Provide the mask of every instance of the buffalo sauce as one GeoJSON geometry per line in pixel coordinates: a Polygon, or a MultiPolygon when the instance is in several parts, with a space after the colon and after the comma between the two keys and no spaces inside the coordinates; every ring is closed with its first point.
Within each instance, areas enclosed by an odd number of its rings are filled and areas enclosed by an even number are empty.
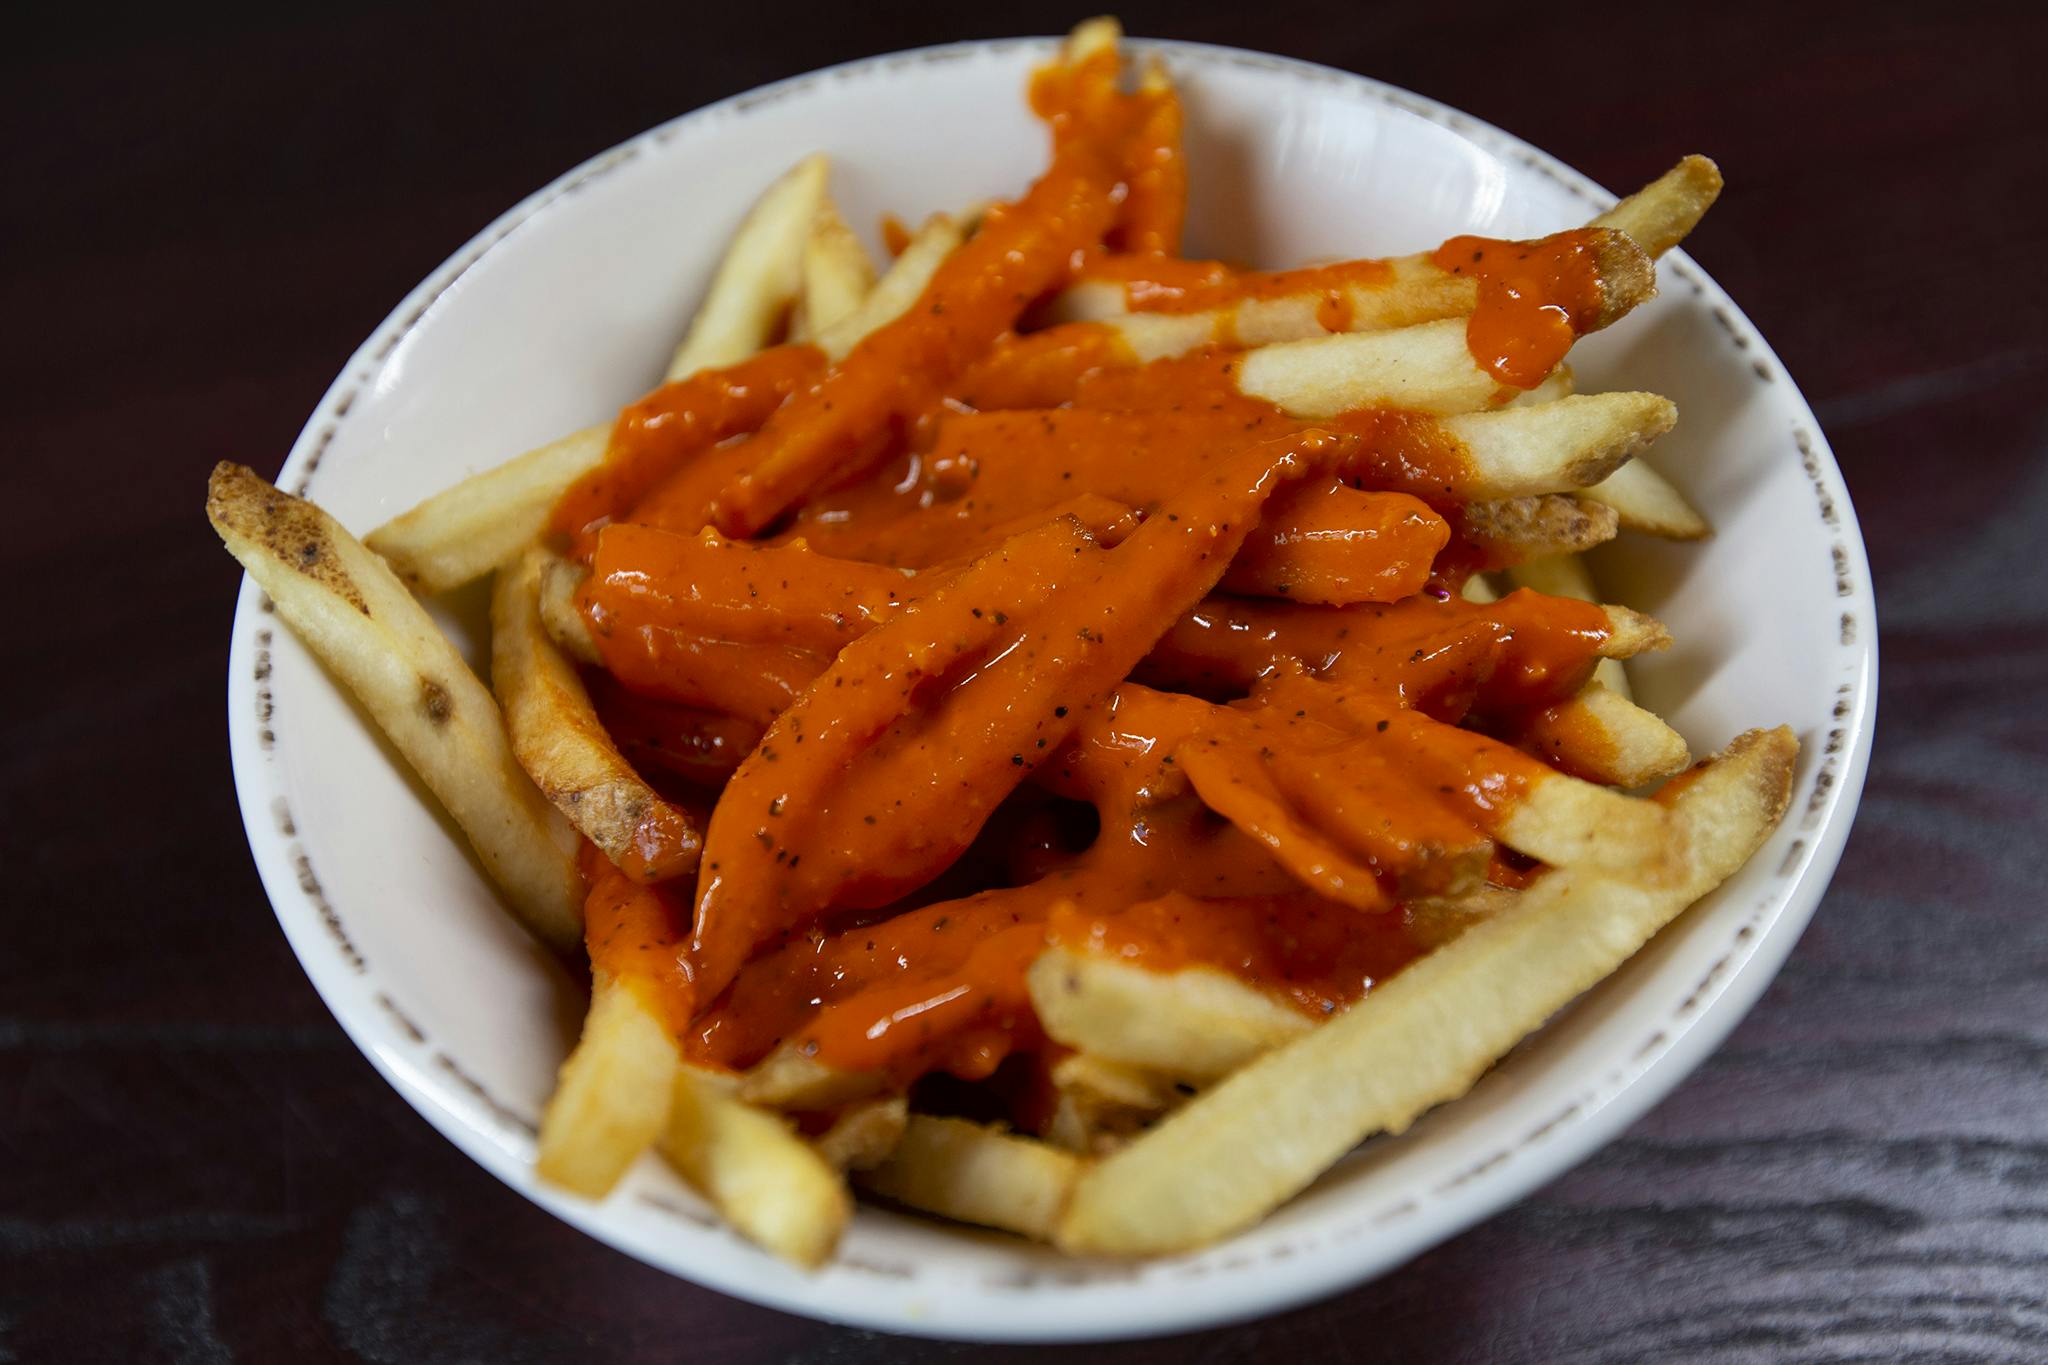
{"type": "Polygon", "coordinates": [[[796,390],[816,380],[826,367],[823,352],[811,346],[792,345],[773,348],[727,368],[706,371],[664,385],[625,409],[612,428],[604,460],[570,487],[553,509],[549,528],[559,536],[578,540],[591,528],[640,504],[668,480],[687,475],[703,453],[718,442],[757,427],[796,390]]]}
{"type": "Polygon", "coordinates": [[[1202,262],[1127,256],[1092,260],[1083,273],[1085,280],[1115,282],[1123,287],[1126,306],[1133,312],[1192,313],[1228,308],[1247,301],[1262,301],[1299,296],[1316,298],[1317,320],[1326,332],[1348,331],[1353,318],[1353,293],[1383,289],[1396,278],[1390,261],[1361,259],[1283,271],[1239,271],[1219,262],[1202,262]]]}
{"type": "Polygon", "coordinates": [[[1452,274],[1474,276],[1478,282],[1477,305],[1467,325],[1467,342],[1474,360],[1502,383],[1527,390],[1541,383],[1564,358],[1579,333],[1595,326],[1605,300],[1597,254],[1600,234],[1582,229],[1534,241],[1507,241],[1471,236],[1449,238],[1430,258],[1438,267],[1452,274]]]}
{"type": "MultiPolygon", "coordinates": [[[[1139,366],[1114,329],[1089,323],[1016,334],[1032,302],[1073,278],[1121,279],[1132,307],[1181,312],[1315,292],[1326,330],[1351,326],[1353,295],[1390,279],[1383,261],[1267,274],[1176,260],[1185,187],[1171,90],[1116,91],[1114,58],[1095,57],[1039,78],[1031,98],[1054,132],[1053,165],[1020,202],[995,208],[909,310],[829,369],[813,348],[792,346],[661,389],[621,415],[605,463],[563,498],[551,527],[590,568],[576,601],[602,665],[592,694],[621,750],[671,779],[721,788],[696,887],[639,884],[586,845],[586,939],[593,966],[650,1000],[696,1063],[744,1069],[782,1047],[899,1088],[932,1071],[985,1079],[1012,1053],[1049,1051],[1030,1005],[1028,971],[1050,942],[1167,972],[1200,966],[1231,974],[1316,1017],[1346,1007],[1424,950],[1405,901],[1480,880],[1516,886],[1532,869],[1485,837],[1532,772],[1472,728],[1556,709],[1589,677],[1610,628],[1599,607],[1522,592],[1479,607],[1451,593],[1452,514],[1471,478],[1461,448],[1426,416],[1372,409],[1310,425],[1236,391],[1234,354],[1220,349],[1139,366]]],[[[1601,303],[1590,247],[1457,240],[1433,258],[1444,272],[1477,278],[1473,354],[1507,383],[1536,383],[1601,303]]]]}

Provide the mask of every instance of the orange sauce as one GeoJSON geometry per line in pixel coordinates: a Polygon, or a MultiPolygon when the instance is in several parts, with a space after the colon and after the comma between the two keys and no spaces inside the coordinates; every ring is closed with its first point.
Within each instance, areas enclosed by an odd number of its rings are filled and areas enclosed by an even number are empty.
{"type": "MultiPolygon", "coordinates": [[[[586,936],[592,964],[653,1000],[693,1060],[738,1070],[784,1046],[899,1089],[934,1071],[982,1081],[1018,1051],[1046,1059],[1025,976],[1049,942],[1160,970],[1213,967],[1316,1016],[1346,1007],[1425,949],[1405,901],[1532,875],[1490,837],[1544,763],[1481,732],[1533,734],[1589,677],[1609,627],[1599,607],[1521,592],[1480,607],[1454,596],[1465,453],[1428,417],[1371,409],[1312,426],[1237,393],[1228,349],[1139,365],[1111,327],[1083,323],[1018,335],[1032,304],[1076,277],[1121,280],[1134,308],[1185,311],[1308,297],[1324,329],[1352,326],[1354,300],[1392,277],[1384,261],[1262,273],[1176,259],[1186,192],[1179,107],[1166,88],[1119,92],[1113,55],[1035,79],[1031,99],[1052,130],[1052,164],[1020,201],[996,207],[907,312],[829,369],[815,349],[793,346],[658,390],[620,416],[603,466],[569,491],[551,525],[591,567],[576,602],[600,658],[592,698],[622,753],[678,791],[717,791],[694,885],[643,885],[586,846],[586,936]]],[[[1437,253],[1441,270],[1478,277],[1473,353],[1509,384],[1550,372],[1545,356],[1600,307],[1590,246],[1459,241],[1437,253]]]]}
{"type": "Polygon", "coordinates": [[[557,503],[549,523],[554,534],[575,539],[583,536],[588,529],[635,506],[662,483],[717,442],[756,427],[795,390],[814,381],[824,369],[824,353],[809,345],[776,347],[725,369],[707,371],[664,385],[626,408],[614,425],[604,462],[577,481],[557,503]]]}
{"type": "Polygon", "coordinates": [[[689,1022],[687,964],[677,950],[687,937],[689,918],[688,892],[674,883],[640,884],[616,867],[587,841],[579,852],[579,868],[588,887],[584,909],[586,950],[593,968],[628,984],[680,1035],[689,1022]]]}
{"type": "Polygon", "coordinates": [[[1440,268],[1452,274],[1474,276],[1478,282],[1478,303],[1468,323],[1467,341],[1474,360],[1504,384],[1527,389],[1541,383],[1563,359],[1578,334],[1595,326],[1604,298],[1596,253],[1599,233],[1580,229],[1535,241],[1513,242],[1470,236],[1455,237],[1442,244],[1430,259],[1440,268]]]}
{"type": "Polygon", "coordinates": [[[884,249],[892,258],[901,256],[913,239],[913,233],[894,213],[884,213],[880,221],[879,231],[884,249]]]}
{"type": "Polygon", "coordinates": [[[1230,308],[1249,300],[1264,301],[1292,297],[1315,298],[1318,321],[1327,332],[1347,331],[1353,318],[1353,293],[1383,289],[1395,279],[1394,266],[1383,260],[1361,259],[1281,271],[1237,271],[1222,263],[1113,257],[1090,263],[1083,278],[1122,283],[1127,307],[1134,312],[1191,313],[1230,308]]]}

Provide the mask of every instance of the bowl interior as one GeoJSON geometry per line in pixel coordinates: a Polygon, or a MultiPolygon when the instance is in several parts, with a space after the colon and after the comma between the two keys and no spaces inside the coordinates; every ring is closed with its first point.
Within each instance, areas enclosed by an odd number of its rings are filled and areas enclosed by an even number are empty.
{"type": "MultiPolygon", "coordinates": [[[[349,702],[245,588],[235,628],[229,704],[235,767],[253,850],[285,930],[323,996],[366,1053],[424,1115],[509,1184],[613,1245],[692,1279],[795,1311],[897,1330],[996,1338],[1090,1337],[1170,1331],[1286,1306],[1393,1266],[1583,1157],[1675,1083],[1746,1009],[1792,945],[1838,856],[1867,750],[1875,631],[1853,513],[1809,410],[1768,349],[1710,280],[1678,254],[1663,263],[1663,296],[1574,355],[1582,389],[1651,388],[1676,400],[1683,420],[1652,456],[1719,528],[1711,542],[1683,547],[1624,537],[1598,557],[1604,593],[1665,619],[1678,645],[1634,670],[1640,694],[1704,753],[1750,725],[1790,722],[1805,743],[1793,813],[1748,868],[1491,1073],[1469,1097],[1361,1150],[1263,1226],[1206,1253],[1136,1267],[1072,1261],[1013,1239],[864,1208],[835,1265],[811,1277],[790,1271],[718,1228],[692,1194],[652,1159],[598,1206],[560,1196],[532,1180],[533,1125],[580,1019],[584,990],[507,920],[451,828],[349,702]]],[[[495,223],[404,302],[343,373],[295,447],[280,484],[305,489],[359,533],[473,471],[610,414],[654,382],[729,231],[765,183],[802,154],[827,151],[847,219],[869,235],[885,210],[906,219],[1019,190],[1043,163],[1045,140],[1023,105],[1023,82],[1047,43],[967,45],[877,59],[796,79],[683,118],[580,168],[495,223]]],[[[1194,196],[1189,251],[1266,264],[1420,249],[1454,233],[1537,234],[1581,222],[1609,200],[1595,186],[1509,137],[1427,101],[1338,72],[1221,49],[1162,45],[1186,93],[1194,196]]],[[[474,647],[481,597],[472,592],[436,609],[474,647]]]]}

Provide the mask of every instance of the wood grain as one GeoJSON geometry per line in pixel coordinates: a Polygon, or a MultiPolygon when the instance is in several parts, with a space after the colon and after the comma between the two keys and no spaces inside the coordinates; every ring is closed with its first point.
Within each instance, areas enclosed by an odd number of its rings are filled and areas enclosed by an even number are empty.
{"type": "Polygon", "coordinates": [[[722,1299],[609,1252],[500,1187],[413,1116],[347,1043],[292,962],[248,863],[228,778],[221,695],[236,573],[199,514],[205,471],[223,456],[272,472],[328,380],[391,304],[480,225],[567,166],[674,113],[773,78],[890,47],[1064,27],[1073,10],[1021,3],[982,15],[953,6],[507,6],[468,0],[427,10],[392,4],[17,17],[0,60],[0,270],[13,324],[0,333],[0,491],[18,515],[0,564],[36,605],[5,644],[9,703],[0,714],[11,887],[0,1009],[0,1360],[743,1361],[853,1362],[1086,1355],[1107,1360],[1423,1359],[2010,1360],[2048,1357],[2048,922],[2040,895],[2048,763],[2048,344],[2040,149],[2048,144],[2048,23],[2037,5],[1636,6],[1618,26],[1516,4],[1124,5],[1131,30],[1265,48],[1368,72],[1506,126],[1609,184],[1634,182],[1694,148],[1719,157],[1732,187],[1694,244],[1812,397],[1853,489],[1874,562],[1885,644],[1880,733],[1861,819],[1829,899],[1783,975],[1719,1055],[1620,1142],[1528,1201],[1373,1285],[1267,1323],[1096,1352],[983,1351],[840,1331],[722,1299]]]}

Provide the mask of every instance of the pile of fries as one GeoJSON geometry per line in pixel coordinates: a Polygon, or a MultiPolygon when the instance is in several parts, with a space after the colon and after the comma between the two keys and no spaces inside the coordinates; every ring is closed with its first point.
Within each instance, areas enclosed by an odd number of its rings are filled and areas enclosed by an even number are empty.
{"type": "Polygon", "coordinates": [[[1178,258],[1185,185],[1177,91],[1159,63],[1126,72],[1113,20],[1078,27],[1032,89],[1053,136],[1053,165],[1021,200],[931,218],[879,273],[829,197],[825,159],[808,158],[771,185],[741,225],[658,389],[622,414],[462,482],[358,541],[319,509],[228,463],[213,472],[208,516],[287,623],[346,686],[462,828],[511,910],[541,939],[591,965],[591,1008],[542,1123],[537,1169],[561,1187],[598,1199],[651,1147],[752,1241],[806,1267],[828,1259],[852,1212],[849,1182],[894,1203],[1100,1255],[1143,1256],[1197,1247],[1253,1224],[1374,1133],[1395,1133],[1449,1099],[1743,864],[1783,814],[1797,745],[1786,729],[1748,732],[1707,762],[1631,696],[1622,660],[1669,643],[1656,621],[1597,599],[1581,554],[1621,532],[1700,538],[1706,521],[1637,455],[1677,419],[1653,393],[1575,394],[1563,351],[1653,296],[1656,258],[1688,234],[1720,190],[1713,163],[1693,156],[1589,225],[1528,244],[1460,238],[1422,255],[1262,274],[1178,258]],[[475,677],[417,600],[494,575],[490,687],[475,677]]]}

